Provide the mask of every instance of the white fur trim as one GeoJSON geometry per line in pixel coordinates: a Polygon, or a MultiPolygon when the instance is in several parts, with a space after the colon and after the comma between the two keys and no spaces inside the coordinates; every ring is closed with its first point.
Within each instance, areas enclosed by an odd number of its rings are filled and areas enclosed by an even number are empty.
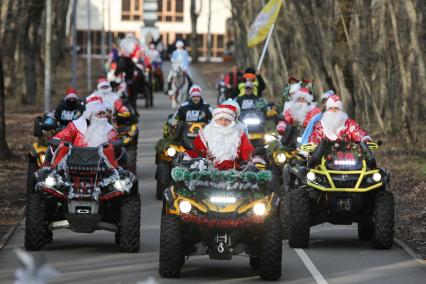
{"type": "Polygon", "coordinates": [[[296,102],[299,98],[303,98],[309,103],[313,101],[313,96],[310,94],[305,92],[299,91],[298,91],[292,95],[292,101],[296,102]]]}
{"type": "Polygon", "coordinates": [[[217,108],[213,111],[212,115],[214,120],[218,119],[219,118],[225,118],[231,121],[235,121],[236,115],[236,113],[230,109],[226,108],[217,108]]]}
{"type": "Polygon", "coordinates": [[[87,129],[87,123],[86,118],[84,118],[83,116],[73,121],[72,122],[79,132],[83,134],[84,135],[86,133],[87,129]]]}
{"type": "Polygon", "coordinates": [[[336,107],[340,109],[341,110],[343,110],[343,105],[342,101],[338,101],[336,102],[331,99],[328,99],[326,103],[326,109],[328,109],[332,107],[336,107]]]}

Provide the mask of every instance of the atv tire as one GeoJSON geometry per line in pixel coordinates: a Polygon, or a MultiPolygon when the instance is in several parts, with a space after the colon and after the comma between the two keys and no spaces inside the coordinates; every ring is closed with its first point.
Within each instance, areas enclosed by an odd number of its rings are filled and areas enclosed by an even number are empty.
{"type": "Polygon", "coordinates": [[[124,198],[121,209],[121,210],[118,239],[119,247],[121,252],[135,253],[139,251],[140,243],[140,228],[141,208],[140,195],[132,195],[124,198]]]}
{"type": "Polygon", "coordinates": [[[163,194],[166,188],[168,188],[171,184],[171,166],[169,162],[165,161],[159,161],[157,167],[157,173],[156,177],[157,181],[156,192],[156,196],[157,200],[162,200],[163,198],[163,194]]]}
{"type": "Polygon", "coordinates": [[[251,256],[249,261],[250,265],[252,268],[252,269],[256,270],[259,269],[260,263],[259,257],[255,257],[251,256]]]}
{"type": "Polygon", "coordinates": [[[181,268],[184,262],[182,261],[184,258],[184,246],[183,233],[181,221],[179,217],[174,215],[167,214],[163,214],[161,220],[160,246],[159,267],[159,273],[162,277],[169,278],[175,278],[179,277],[181,272],[181,268]]]}
{"type": "Polygon", "coordinates": [[[374,215],[373,219],[374,223],[374,232],[372,242],[373,248],[378,249],[389,249],[393,246],[394,228],[394,199],[392,193],[387,191],[381,191],[376,194],[375,198],[374,211],[374,215]]]}
{"type": "Polygon", "coordinates": [[[33,157],[29,157],[27,172],[27,194],[31,194],[33,193],[34,181],[33,175],[37,170],[38,169],[37,160],[34,158],[33,157]]]}
{"type": "Polygon", "coordinates": [[[277,216],[272,216],[264,222],[261,238],[261,242],[259,262],[259,273],[260,277],[264,280],[277,280],[281,277],[282,255],[282,228],[280,218],[277,216]]]}
{"type": "Polygon", "coordinates": [[[25,227],[25,247],[27,250],[36,251],[42,249],[46,244],[46,237],[48,234],[48,221],[46,212],[45,201],[42,195],[34,193],[27,196],[26,212],[25,227]]]}
{"type": "Polygon", "coordinates": [[[359,240],[364,242],[373,240],[372,239],[374,234],[374,225],[372,221],[368,221],[366,222],[362,222],[358,223],[358,234],[359,240]]]}
{"type": "Polygon", "coordinates": [[[300,189],[296,189],[291,191],[289,195],[289,215],[288,238],[289,246],[293,248],[307,248],[309,244],[310,234],[310,213],[311,211],[310,200],[308,192],[302,188],[300,189]]]}
{"type": "Polygon", "coordinates": [[[127,149],[127,169],[135,175],[137,175],[137,150],[136,146],[132,146],[127,149]]]}
{"type": "Polygon", "coordinates": [[[288,239],[288,235],[289,217],[289,203],[288,198],[289,192],[284,192],[282,195],[280,205],[280,216],[282,227],[283,240],[284,239],[288,239]]]}

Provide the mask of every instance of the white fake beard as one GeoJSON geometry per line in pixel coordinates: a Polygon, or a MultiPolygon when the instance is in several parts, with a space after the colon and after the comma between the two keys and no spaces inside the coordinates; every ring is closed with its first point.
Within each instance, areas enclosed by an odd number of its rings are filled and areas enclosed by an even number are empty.
{"type": "Polygon", "coordinates": [[[290,105],[292,115],[294,119],[298,122],[302,124],[303,123],[307,113],[309,112],[310,108],[309,104],[307,103],[292,102],[291,107],[290,105]]]}
{"type": "Polygon", "coordinates": [[[242,131],[240,125],[233,122],[229,127],[220,126],[213,121],[205,127],[203,131],[203,137],[205,140],[209,153],[211,153],[214,158],[215,162],[219,163],[228,160],[234,160],[238,156],[237,152],[241,142],[241,135],[242,131]]]}
{"type": "Polygon", "coordinates": [[[96,147],[108,141],[108,134],[110,130],[108,126],[108,123],[107,118],[99,118],[95,116],[92,116],[91,121],[91,123],[87,129],[85,136],[85,140],[88,145],[88,147],[96,147]]]}
{"type": "Polygon", "coordinates": [[[321,120],[321,124],[324,130],[324,132],[327,137],[328,138],[333,141],[337,139],[337,134],[344,128],[347,118],[348,120],[348,115],[344,112],[341,111],[335,112],[326,111],[323,115],[321,120]]]}

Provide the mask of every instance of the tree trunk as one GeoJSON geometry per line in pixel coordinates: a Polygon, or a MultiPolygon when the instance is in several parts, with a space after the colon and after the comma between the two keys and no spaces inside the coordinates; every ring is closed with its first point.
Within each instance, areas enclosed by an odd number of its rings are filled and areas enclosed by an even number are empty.
{"type": "Polygon", "coordinates": [[[198,63],[198,49],[197,28],[197,22],[199,14],[196,10],[196,0],[191,0],[190,10],[191,22],[191,39],[190,37],[191,54],[192,62],[196,63],[197,61],[198,63]]]}
{"type": "Polygon", "coordinates": [[[3,160],[11,157],[11,152],[8,146],[6,139],[6,133],[5,112],[5,101],[4,84],[3,65],[2,61],[2,57],[0,55],[0,160],[3,160]]]}

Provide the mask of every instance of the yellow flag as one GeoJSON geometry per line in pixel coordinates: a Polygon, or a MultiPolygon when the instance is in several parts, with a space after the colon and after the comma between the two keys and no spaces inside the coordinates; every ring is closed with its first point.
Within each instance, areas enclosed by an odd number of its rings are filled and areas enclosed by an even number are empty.
{"type": "Polygon", "coordinates": [[[248,47],[252,47],[264,41],[273,23],[275,22],[281,7],[283,0],[270,0],[264,7],[258,15],[253,23],[250,28],[248,33],[248,37],[247,41],[248,47]]]}

